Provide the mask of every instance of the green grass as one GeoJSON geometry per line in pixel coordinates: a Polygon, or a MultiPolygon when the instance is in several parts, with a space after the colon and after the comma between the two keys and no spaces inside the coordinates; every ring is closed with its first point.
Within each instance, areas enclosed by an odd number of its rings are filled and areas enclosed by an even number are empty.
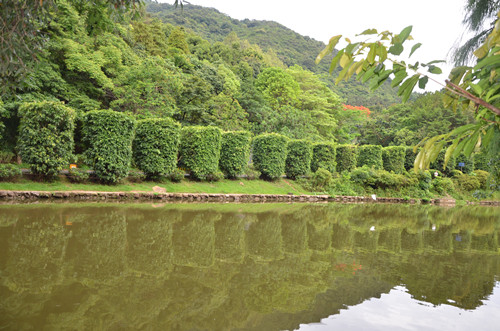
{"type": "Polygon", "coordinates": [[[217,182],[197,182],[184,180],[180,183],[174,183],[167,181],[159,183],[152,182],[132,183],[127,182],[117,185],[85,184],[79,184],[71,183],[63,178],[54,182],[38,182],[22,179],[16,182],[0,182],[0,190],[29,191],[88,191],[111,192],[129,192],[133,191],[142,192],[152,192],[153,186],[159,186],[166,189],[167,192],[174,193],[220,193],[227,194],[231,193],[238,194],[286,194],[291,193],[296,194],[311,194],[306,190],[293,180],[283,179],[273,182],[258,180],[224,180],[217,182]]]}

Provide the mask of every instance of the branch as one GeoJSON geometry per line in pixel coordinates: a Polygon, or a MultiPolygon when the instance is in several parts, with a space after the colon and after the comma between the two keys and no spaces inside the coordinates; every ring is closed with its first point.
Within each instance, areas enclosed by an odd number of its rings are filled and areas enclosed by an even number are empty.
{"type": "Polygon", "coordinates": [[[500,116],[500,109],[473,95],[467,91],[448,80],[445,80],[446,84],[450,86],[454,89],[456,90],[466,98],[472,101],[477,104],[482,106],[490,110],[498,116],[500,116]]]}

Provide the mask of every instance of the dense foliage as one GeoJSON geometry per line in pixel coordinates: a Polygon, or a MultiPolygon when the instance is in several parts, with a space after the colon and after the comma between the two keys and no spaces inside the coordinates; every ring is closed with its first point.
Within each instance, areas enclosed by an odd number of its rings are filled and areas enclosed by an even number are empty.
{"type": "Polygon", "coordinates": [[[297,177],[306,175],[310,172],[310,168],[312,156],[312,147],[310,142],[305,140],[289,140],[287,147],[287,157],[285,163],[285,172],[287,177],[292,179],[296,179],[297,177]]]}
{"type": "Polygon", "coordinates": [[[379,145],[362,145],[357,148],[358,155],[357,160],[357,166],[360,167],[365,166],[372,167],[379,170],[383,168],[382,155],[382,147],[379,145]]]}
{"type": "Polygon", "coordinates": [[[147,177],[155,177],[164,176],[173,172],[177,165],[177,157],[180,133],[180,124],[169,118],[154,118],[138,121],[133,146],[134,161],[136,166],[144,172],[147,177]]]}
{"type": "Polygon", "coordinates": [[[113,184],[117,183],[128,175],[129,170],[132,158],[132,145],[136,123],[134,119],[125,114],[116,112],[109,110],[96,110],[87,112],[84,119],[83,134],[83,139],[87,147],[85,154],[88,162],[94,170],[97,177],[103,182],[113,184]]]}
{"type": "Polygon", "coordinates": [[[59,171],[68,165],[73,154],[74,144],[73,136],[74,132],[75,111],[59,102],[49,101],[42,101],[23,104],[19,110],[20,119],[18,149],[23,161],[29,165],[33,173],[47,178],[53,178],[59,174],[59,171]]]}
{"type": "Polygon", "coordinates": [[[313,153],[311,163],[311,171],[316,172],[320,168],[327,170],[332,173],[336,171],[336,149],[334,143],[318,143],[313,145],[313,153]]]}
{"type": "Polygon", "coordinates": [[[225,132],[222,134],[221,153],[219,163],[220,170],[229,178],[235,178],[243,173],[249,161],[249,154],[250,150],[251,136],[248,131],[234,131],[230,132],[225,132]]]}
{"type": "Polygon", "coordinates": [[[181,139],[179,151],[179,163],[180,167],[188,171],[193,179],[205,180],[214,175],[218,172],[219,161],[221,152],[221,137],[222,133],[220,129],[213,127],[192,126],[182,128],[181,133],[181,139]]]}
{"type": "Polygon", "coordinates": [[[253,162],[256,169],[261,172],[262,178],[273,180],[280,178],[283,174],[285,170],[285,164],[287,153],[287,144],[288,140],[285,136],[274,133],[269,134],[263,134],[254,138],[253,143],[253,162]]]}
{"type": "Polygon", "coordinates": [[[401,173],[405,171],[405,164],[406,152],[407,148],[403,146],[392,146],[388,147],[382,148],[383,169],[387,171],[391,171],[397,173],[401,173]]]}
{"type": "Polygon", "coordinates": [[[356,167],[357,163],[357,150],[356,146],[352,145],[340,145],[336,147],[336,154],[337,172],[352,171],[356,167]]]}

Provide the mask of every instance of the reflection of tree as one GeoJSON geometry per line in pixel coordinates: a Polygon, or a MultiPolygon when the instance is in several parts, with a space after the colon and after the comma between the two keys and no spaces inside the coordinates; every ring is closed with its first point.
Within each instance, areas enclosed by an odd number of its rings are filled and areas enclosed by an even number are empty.
{"type": "Polygon", "coordinates": [[[278,259],[283,256],[281,230],[281,223],[278,214],[272,213],[266,213],[264,214],[259,214],[259,218],[253,223],[251,223],[248,229],[246,239],[246,245],[248,254],[257,260],[270,261],[278,259]]]}
{"type": "Polygon", "coordinates": [[[315,222],[309,222],[307,226],[308,242],[309,248],[319,251],[327,251],[330,249],[332,242],[332,228],[333,224],[325,223],[327,224],[318,224],[315,222]]]}
{"type": "Polygon", "coordinates": [[[397,253],[401,251],[401,228],[390,228],[392,229],[381,230],[378,241],[378,248],[383,248],[392,252],[397,253]]]}
{"type": "Polygon", "coordinates": [[[214,223],[220,216],[217,214],[206,212],[200,212],[196,213],[190,212],[184,212],[182,216],[182,221],[174,223],[172,243],[173,241],[174,263],[178,265],[202,267],[209,267],[214,264],[215,252],[215,234],[214,223]]]}
{"type": "Polygon", "coordinates": [[[291,253],[295,253],[300,254],[307,250],[307,236],[306,219],[301,217],[296,216],[287,214],[281,217],[282,238],[283,242],[283,248],[285,252],[291,253]]]}
{"type": "Polygon", "coordinates": [[[154,275],[160,275],[168,272],[172,265],[172,223],[181,216],[179,213],[168,211],[161,214],[127,213],[127,256],[128,264],[130,268],[137,271],[154,275]]]}
{"type": "Polygon", "coordinates": [[[453,248],[452,235],[452,231],[450,226],[442,226],[434,230],[428,230],[424,232],[423,239],[424,246],[426,250],[430,249],[439,251],[444,252],[452,252],[453,248]]]}
{"type": "Polygon", "coordinates": [[[340,250],[348,250],[352,249],[354,241],[354,231],[350,229],[347,225],[333,224],[333,229],[332,244],[335,249],[340,250]]]}

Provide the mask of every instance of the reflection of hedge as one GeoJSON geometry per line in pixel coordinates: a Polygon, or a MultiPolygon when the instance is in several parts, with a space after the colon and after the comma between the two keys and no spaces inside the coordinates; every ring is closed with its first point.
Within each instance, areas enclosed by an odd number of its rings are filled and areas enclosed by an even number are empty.
{"type": "Polygon", "coordinates": [[[365,166],[372,167],[376,169],[383,169],[382,154],[382,147],[379,145],[362,145],[357,147],[357,153],[358,151],[357,166],[360,167],[365,166]]]}
{"type": "Polygon", "coordinates": [[[192,126],[182,128],[181,133],[181,141],[179,153],[180,155],[180,166],[190,172],[191,176],[195,179],[204,180],[211,175],[218,173],[218,168],[221,150],[221,138],[222,132],[219,128],[213,127],[192,126]]]}
{"type": "Polygon", "coordinates": [[[84,140],[88,147],[86,153],[87,159],[91,161],[95,173],[100,180],[107,183],[116,183],[127,176],[129,170],[132,157],[132,143],[134,135],[135,124],[135,120],[123,113],[107,110],[98,110],[87,112],[84,119],[85,123],[83,128],[84,140]]]}
{"type": "Polygon", "coordinates": [[[295,253],[299,254],[303,252],[307,249],[307,233],[306,222],[305,218],[295,217],[292,215],[287,215],[282,217],[281,224],[282,229],[283,247],[285,252],[295,253]]]}
{"type": "Polygon", "coordinates": [[[177,165],[177,155],[179,142],[180,124],[169,118],[153,118],[139,121],[137,124],[136,135],[134,141],[134,160],[137,167],[143,171],[147,177],[156,177],[172,173],[177,165]]]}
{"type": "Polygon", "coordinates": [[[352,248],[354,241],[354,232],[349,227],[336,224],[334,224],[333,227],[332,245],[334,249],[341,250],[349,250],[352,248]]]}
{"type": "Polygon", "coordinates": [[[75,114],[74,110],[65,106],[61,102],[45,101],[25,103],[19,108],[20,119],[18,147],[21,156],[24,162],[29,164],[32,172],[37,175],[40,175],[51,178],[57,176],[64,167],[68,167],[73,152],[74,142],[73,137],[75,114]]]}
{"type": "Polygon", "coordinates": [[[357,153],[356,146],[352,145],[340,145],[336,147],[336,154],[337,172],[352,171],[356,167],[357,163],[357,153]]]}
{"type": "Polygon", "coordinates": [[[328,224],[322,224],[316,227],[314,224],[308,223],[307,227],[308,241],[308,245],[311,249],[319,251],[327,251],[330,249],[332,242],[332,225],[327,223],[328,224]]]}
{"type": "Polygon", "coordinates": [[[334,173],[336,169],[336,149],[334,144],[330,143],[318,143],[313,146],[313,154],[311,162],[311,171],[316,172],[320,168],[327,170],[332,173],[334,173]]]}
{"type": "Polygon", "coordinates": [[[253,162],[257,170],[260,171],[264,178],[273,180],[281,177],[285,170],[285,164],[287,152],[287,143],[288,139],[284,136],[274,133],[269,134],[263,134],[254,138],[253,145],[253,162]]]}
{"type": "Polygon", "coordinates": [[[184,213],[182,221],[174,224],[172,241],[173,245],[174,263],[178,265],[198,267],[208,267],[213,265],[215,256],[215,232],[214,225],[215,215],[203,213],[184,213]]]}
{"type": "Polygon", "coordinates": [[[247,250],[249,255],[259,260],[271,261],[278,259],[283,256],[281,233],[281,223],[278,215],[270,213],[259,217],[258,221],[251,224],[247,232],[247,250]]]}
{"type": "Polygon", "coordinates": [[[248,221],[248,215],[237,214],[230,216],[225,213],[225,217],[221,220],[215,223],[215,252],[216,258],[226,261],[237,262],[242,262],[244,255],[244,231],[245,221],[248,221]]]}
{"type": "Polygon", "coordinates": [[[249,159],[249,155],[251,136],[249,132],[245,131],[234,131],[232,132],[224,132],[222,135],[221,154],[219,162],[219,166],[222,172],[229,178],[234,178],[243,173],[249,159]]]}
{"type": "Polygon", "coordinates": [[[312,155],[311,143],[305,140],[292,140],[288,142],[287,151],[287,155],[285,163],[285,171],[288,178],[294,179],[299,176],[307,175],[310,171],[310,167],[312,155]]]}
{"type": "Polygon", "coordinates": [[[402,173],[405,169],[405,163],[406,147],[402,146],[389,146],[391,147],[386,147],[382,149],[383,169],[387,171],[392,171],[396,173],[402,173]]]}

